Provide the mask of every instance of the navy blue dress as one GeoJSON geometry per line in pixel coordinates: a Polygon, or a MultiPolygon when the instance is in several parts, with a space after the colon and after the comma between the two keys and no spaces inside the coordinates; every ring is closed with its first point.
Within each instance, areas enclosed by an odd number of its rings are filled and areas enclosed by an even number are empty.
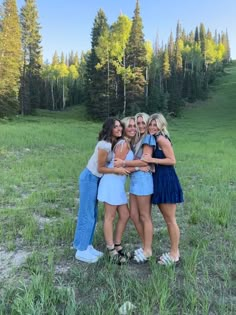
{"type": "MultiPolygon", "coordinates": [[[[152,197],[152,204],[173,203],[180,203],[184,201],[183,196],[183,192],[178,178],[173,165],[165,165],[155,164],[155,173],[153,173],[153,177],[154,191],[152,197]]],[[[153,154],[153,158],[164,159],[165,157],[163,151],[159,148],[157,144],[153,154]]],[[[166,137],[169,141],[171,140],[167,137],[166,137]]],[[[157,135],[157,138],[161,135],[157,135]]]]}

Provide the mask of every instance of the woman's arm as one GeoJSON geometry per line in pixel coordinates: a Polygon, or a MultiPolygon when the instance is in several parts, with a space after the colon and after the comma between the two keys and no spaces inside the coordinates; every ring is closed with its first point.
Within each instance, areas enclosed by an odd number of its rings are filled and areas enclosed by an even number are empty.
{"type": "Polygon", "coordinates": [[[118,143],[115,147],[114,154],[115,152],[115,160],[116,158],[118,159],[125,160],[126,157],[129,151],[129,147],[127,142],[125,141],[121,143],[118,143]]]}
{"type": "MultiPolygon", "coordinates": [[[[115,161],[120,161],[120,167],[125,167],[126,170],[130,173],[134,172],[137,170],[135,166],[137,165],[131,165],[129,166],[125,163],[129,163],[131,161],[126,161],[125,159],[130,149],[128,143],[126,142],[124,143],[120,143],[122,144],[117,145],[115,152],[115,161]]],[[[114,166],[117,167],[115,162],[114,161],[114,166]]],[[[145,169],[144,171],[150,171],[145,169]]],[[[146,162],[145,165],[147,165],[146,162]]]]}
{"type": "MultiPolygon", "coordinates": [[[[134,171],[140,170],[144,172],[148,172],[150,171],[150,167],[147,162],[143,161],[139,159],[135,160],[130,160],[126,161],[122,159],[118,158],[116,158],[114,163],[115,167],[124,167],[131,172],[136,172],[134,171]]],[[[143,147],[143,152],[151,156],[153,149],[151,146],[145,144],[143,147]]]]}
{"type": "Polygon", "coordinates": [[[110,174],[125,175],[129,174],[129,170],[127,170],[124,168],[123,167],[119,168],[110,168],[106,167],[107,163],[108,152],[107,151],[102,149],[98,149],[98,168],[97,168],[99,173],[106,174],[110,174]]]}
{"type": "Polygon", "coordinates": [[[130,160],[126,161],[122,159],[116,158],[115,157],[114,166],[117,167],[138,167],[147,166],[148,163],[144,161],[139,159],[135,160],[130,160]]]}
{"type": "MultiPolygon", "coordinates": [[[[148,162],[140,159],[125,161],[124,160],[119,158],[115,158],[114,165],[116,167],[144,167],[148,166],[148,162]]],[[[143,147],[143,154],[146,154],[152,156],[153,149],[150,145],[144,144],[143,147]]]]}
{"type": "Polygon", "coordinates": [[[153,149],[153,147],[149,145],[145,144],[143,147],[143,155],[146,155],[152,157],[153,149]]]}
{"type": "Polygon", "coordinates": [[[176,161],[173,149],[171,144],[170,141],[163,136],[159,136],[157,142],[157,144],[163,152],[165,156],[165,158],[163,159],[151,158],[149,154],[144,154],[142,158],[145,161],[149,163],[151,163],[163,165],[175,165],[176,163],[176,161]]]}

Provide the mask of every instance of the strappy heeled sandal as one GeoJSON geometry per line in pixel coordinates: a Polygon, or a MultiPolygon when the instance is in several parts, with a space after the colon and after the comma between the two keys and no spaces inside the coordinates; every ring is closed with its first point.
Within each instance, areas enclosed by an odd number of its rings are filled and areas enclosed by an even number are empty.
{"type": "Polygon", "coordinates": [[[108,251],[109,261],[112,263],[119,265],[127,264],[128,262],[127,258],[124,256],[120,255],[116,249],[115,250],[115,246],[114,248],[110,249],[107,248],[108,251]]]}
{"type": "Polygon", "coordinates": [[[128,251],[127,251],[122,247],[121,242],[120,244],[116,244],[114,245],[116,249],[116,250],[120,256],[121,255],[123,257],[124,257],[129,260],[130,259],[132,259],[134,255],[133,255],[128,251]],[[118,250],[117,248],[120,247],[122,248],[118,250]]]}

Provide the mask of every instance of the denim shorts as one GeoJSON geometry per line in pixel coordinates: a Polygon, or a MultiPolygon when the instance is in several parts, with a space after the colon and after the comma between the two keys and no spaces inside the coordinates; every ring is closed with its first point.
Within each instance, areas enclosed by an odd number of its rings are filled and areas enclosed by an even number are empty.
{"type": "Polygon", "coordinates": [[[138,171],[134,172],[133,172],[130,177],[130,193],[136,195],[140,196],[144,196],[153,194],[153,182],[152,173],[148,172],[138,171]]]}

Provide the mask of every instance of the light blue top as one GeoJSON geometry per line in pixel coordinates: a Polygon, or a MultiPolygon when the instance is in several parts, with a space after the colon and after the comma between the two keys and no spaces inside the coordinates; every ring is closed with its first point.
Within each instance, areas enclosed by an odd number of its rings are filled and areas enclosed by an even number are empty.
{"type": "MultiPolygon", "coordinates": [[[[126,175],[108,174],[104,174],[100,181],[98,191],[98,195],[97,199],[102,202],[105,202],[111,205],[120,205],[127,204],[128,201],[125,189],[125,182],[127,177],[126,175]]],[[[122,146],[125,142],[125,140],[121,139],[117,144],[114,149],[115,151],[119,150],[119,145],[122,150],[122,146]]],[[[133,154],[132,150],[129,150],[125,158],[125,160],[132,160],[133,158],[133,154]]],[[[107,166],[109,168],[113,168],[115,155],[114,153],[113,158],[107,166]]]]}
{"type": "Polygon", "coordinates": [[[155,147],[156,145],[156,141],[153,135],[147,134],[138,141],[140,142],[137,142],[134,148],[135,150],[135,154],[134,152],[135,158],[136,160],[141,158],[143,154],[143,147],[145,144],[151,146],[151,147],[155,147]]]}

